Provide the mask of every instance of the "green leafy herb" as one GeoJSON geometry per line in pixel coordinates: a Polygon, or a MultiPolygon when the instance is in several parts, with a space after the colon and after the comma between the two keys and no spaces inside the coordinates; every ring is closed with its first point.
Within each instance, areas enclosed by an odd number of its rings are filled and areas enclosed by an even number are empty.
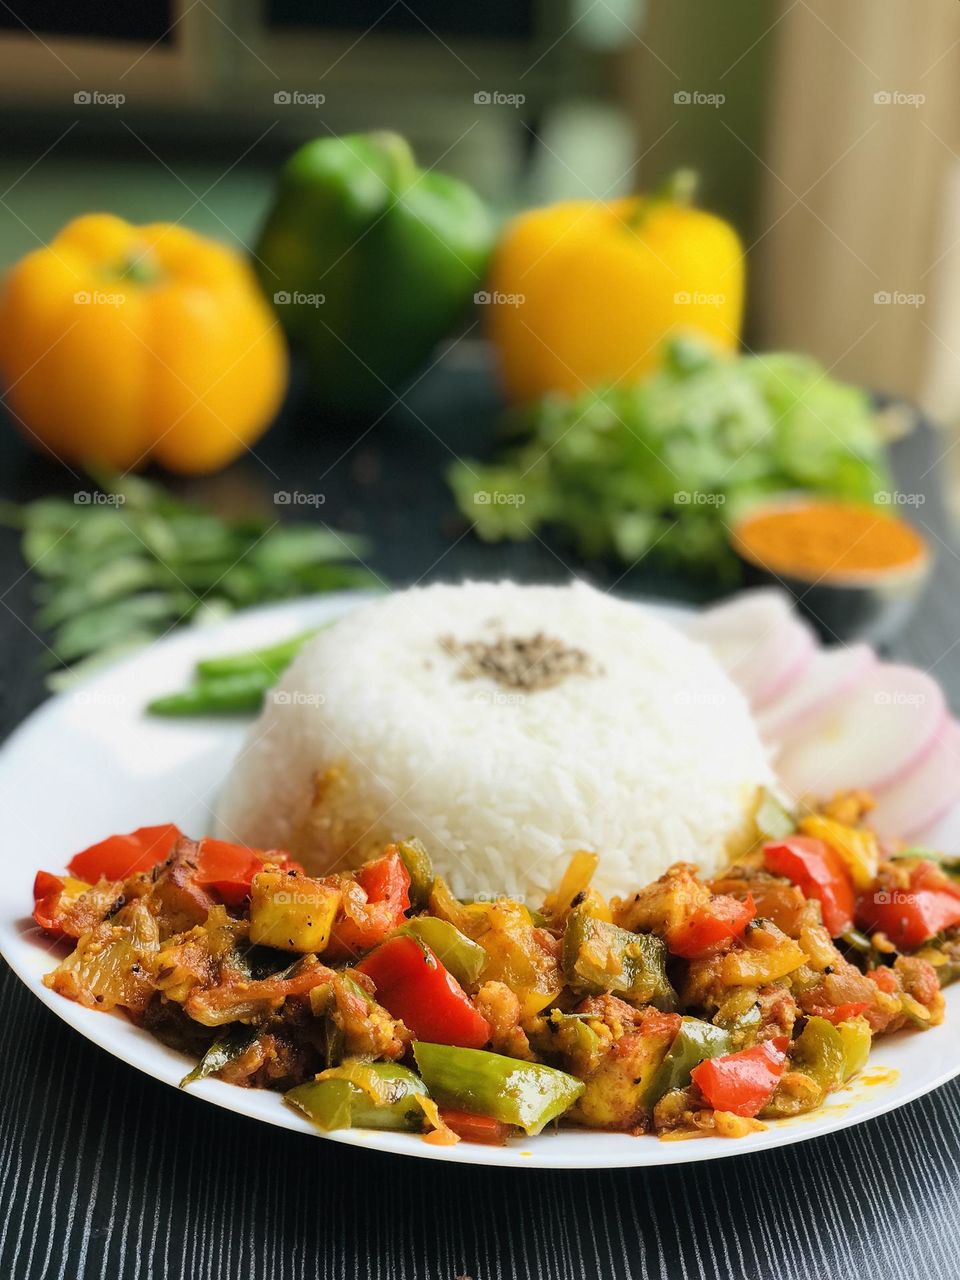
{"type": "MultiPolygon", "coordinates": [[[[236,608],[322,591],[372,585],[373,576],[357,562],[365,547],[359,540],[318,525],[278,526],[267,517],[225,518],[178,500],[160,486],[137,477],[97,476],[102,502],[44,498],[25,505],[3,507],[0,518],[22,530],[22,552],[36,578],[37,624],[48,634],[49,663],[59,668],[50,678],[51,687],[62,687],[80,672],[110,660],[185,622],[218,619],[236,608]]],[[[249,662],[244,671],[232,667],[200,673],[213,684],[206,699],[224,709],[254,707],[281,669],[282,652],[249,662]]],[[[187,713],[174,703],[167,713],[187,713]]]]}
{"type": "Polygon", "coordinates": [[[457,462],[448,476],[459,506],[483,539],[528,539],[544,524],[564,530],[586,555],[608,556],[632,563],[649,553],[687,570],[735,574],[737,566],[726,535],[731,521],[751,503],[772,494],[800,489],[869,503],[890,484],[884,448],[868,397],[859,389],[833,381],[814,360],[786,353],[728,359],[688,339],[671,343],[663,368],[639,383],[592,391],[574,399],[548,396],[511,423],[521,437],[495,465],[457,462]]]}

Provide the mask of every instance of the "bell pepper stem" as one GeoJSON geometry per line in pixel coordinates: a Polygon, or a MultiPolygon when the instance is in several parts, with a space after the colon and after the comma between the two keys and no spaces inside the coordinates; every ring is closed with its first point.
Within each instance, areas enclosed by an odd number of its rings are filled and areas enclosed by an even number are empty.
{"type": "Polygon", "coordinates": [[[680,168],[667,175],[648,195],[640,198],[630,224],[634,230],[639,230],[645,223],[649,215],[655,208],[665,205],[673,205],[688,206],[692,204],[699,185],[699,175],[695,170],[688,168],[680,168]]]}
{"type": "Polygon", "coordinates": [[[392,131],[374,131],[369,138],[390,160],[393,170],[391,188],[395,193],[401,192],[412,184],[420,175],[411,147],[404,137],[392,131]]]}

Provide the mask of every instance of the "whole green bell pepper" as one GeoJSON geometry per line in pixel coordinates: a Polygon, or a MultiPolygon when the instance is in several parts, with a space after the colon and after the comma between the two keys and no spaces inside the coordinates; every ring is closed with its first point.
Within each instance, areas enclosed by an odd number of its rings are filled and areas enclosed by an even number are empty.
{"type": "Polygon", "coordinates": [[[418,168],[407,141],[391,131],[319,138],[302,146],[283,167],[276,195],[255,249],[254,265],[267,296],[273,298],[279,318],[294,347],[302,351],[316,396],[324,406],[343,413],[370,413],[390,404],[463,312],[481,282],[494,241],[494,225],[485,204],[469,186],[448,175],[418,168]]]}

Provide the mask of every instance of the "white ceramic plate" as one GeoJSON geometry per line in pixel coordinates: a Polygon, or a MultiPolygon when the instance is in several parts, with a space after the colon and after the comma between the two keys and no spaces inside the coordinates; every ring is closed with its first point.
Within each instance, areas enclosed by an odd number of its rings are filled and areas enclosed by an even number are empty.
{"type": "MultiPolygon", "coordinates": [[[[40,978],[55,965],[57,949],[34,928],[29,917],[34,874],[40,868],[58,872],[74,852],[111,833],[169,820],[195,836],[210,830],[217,792],[243,739],[247,721],[211,720],[168,721],[144,716],[142,709],[150,698],[186,684],[197,658],[267,644],[338,615],[358,603],[358,595],[331,596],[255,610],[208,629],[182,631],[42,706],[0,750],[0,812],[4,813],[5,838],[0,849],[0,951],[34,995],[71,1027],[127,1063],[174,1087],[192,1064],[119,1016],[88,1010],[46,990],[40,978]]],[[[435,1147],[412,1135],[347,1130],[328,1135],[331,1140],[382,1151],[455,1162],[526,1168],[599,1168],[674,1164],[732,1156],[814,1138],[891,1110],[934,1089],[960,1072],[960,993],[950,988],[946,1023],[924,1034],[901,1034],[880,1042],[862,1079],[815,1115],[771,1124],[766,1131],[740,1140],[704,1138],[676,1142],[570,1130],[514,1141],[502,1149],[462,1143],[454,1147],[435,1147]]],[[[190,1086],[191,1092],[226,1109],[293,1130],[322,1136],[275,1094],[208,1080],[190,1086]]]]}

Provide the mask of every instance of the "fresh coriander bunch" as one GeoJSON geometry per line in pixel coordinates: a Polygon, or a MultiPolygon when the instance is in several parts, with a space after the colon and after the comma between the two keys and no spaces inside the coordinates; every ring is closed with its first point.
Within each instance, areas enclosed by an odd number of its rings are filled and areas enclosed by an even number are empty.
{"type": "Polygon", "coordinates": [[[869,398],[863,391],[831,379],[815,360],[791,354],[731,357],[718,354],[691,338],[671,342],[661,369],[641,382],[589,391],[575,398],[546,397],[510,423],[519,437],[493,465],[459,461],[448,476],[459,506],[483,539],[526,539],[547,524],[566,534],[584,555],[610,557],[631,564],[649,553],[692,573],[736,574],[736,563],[728,544],[728,526],[747,505],[768,495],[801,489],[869,503],[890,484],[886,455],[869,398]]]}

